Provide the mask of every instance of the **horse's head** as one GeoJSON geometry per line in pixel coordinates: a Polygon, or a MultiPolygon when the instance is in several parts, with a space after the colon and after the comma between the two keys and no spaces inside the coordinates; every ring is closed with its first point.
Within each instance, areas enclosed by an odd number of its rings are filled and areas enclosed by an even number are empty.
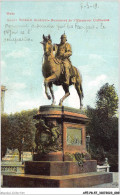
{"type": "Polygon", "coordinates": [[[43,40],[44,41],[40,42],[43,46],[44,51],[44,55],[49,56],[51,54],[52,50],[52,41],[50,35],[46,36],[45,37],[43,33],[43,40]]]}

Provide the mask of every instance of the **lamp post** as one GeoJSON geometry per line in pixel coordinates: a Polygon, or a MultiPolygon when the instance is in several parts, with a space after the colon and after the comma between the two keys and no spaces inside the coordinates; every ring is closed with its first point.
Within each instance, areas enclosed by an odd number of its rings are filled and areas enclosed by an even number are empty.
{"type": "Polygon", "coordinates": [[[22,155],[22,165],[23,163],[23,152],[24,140],[24,136],[22,139],[22,153],[21,151],[22,155]]]}
{"type": "Polygon", "coordinates": [[[90,137],[89,133],[86,137],[86,144],[87,150],[89,153],[89,147],[90,141],[90,137]]]}

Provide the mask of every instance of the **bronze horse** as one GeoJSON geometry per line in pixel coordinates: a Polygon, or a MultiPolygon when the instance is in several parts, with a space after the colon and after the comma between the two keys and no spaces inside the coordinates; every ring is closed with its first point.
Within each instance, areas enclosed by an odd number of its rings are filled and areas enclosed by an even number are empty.
{"type": "Polygon", "coordinates": [[[59,104],[61,107],[63,102],[70,94],[69,90],[69,86],[70,86],[74,84],[75,88],[77,91],[80,101],[80,109],[82,109],[83,90],[82,89],[82,79],[79,72],[78,72],[77,68],[73,66],[75,77],[75,81],[73,84],[71,77],[72,79],[72,73],[70,76],[70,80],[69,85],[65,84],[65,77],[63,64],[58,61],[53,54],[53,47],[50,35],[46,36],[43,35],[43,40],[44,41],[40,42],[43,46],[44,52],[44,61],[42,65],[42,72],[45,79],[44,82],[45,88],[45,92],[49,100],[51,97],[48,92],[48,86],[50,91],[50,92],[52,96],[52,105],[55,105],[55,99],[53,89],[53,84],[58,85],[56,86],[62,85],[63,88],[65,92],[65,94],[60,100],[59,104]]]}

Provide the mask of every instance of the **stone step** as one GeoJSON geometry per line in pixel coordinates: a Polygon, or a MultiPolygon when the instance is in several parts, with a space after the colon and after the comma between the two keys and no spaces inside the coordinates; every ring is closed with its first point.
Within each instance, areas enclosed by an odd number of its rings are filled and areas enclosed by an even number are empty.
{"type": "Polygon", "coordinates": [[[60,162],[54,161],[42,161],[31,161],[25,162],[25,172],[26,174],[41,175],[58,176],[65,175],[69,175],[82,173],[89,172],[96,172],[97,163],[96,160],[86,160],[85,162],[84,160],[83,166],[78,164],[78,162],[66,161],[58,161],[60,162]]]}
{"type": "Polygon", "coordinates": [[[114,180],[113,179],[112,173],[108,173],[102,172],[101,173],[97,172],[92,172],[90,173],[76,174],[72,175],[56,176],[52,176],[34,175],[30,175],[26,174],[20,175],[4,175],[3,178],[3,187],[37,187],[42,187],[57,188],[55,187],[65,188],[84,187],[88,187],[102,184],[106,183],[110,183],[114,180]]]}

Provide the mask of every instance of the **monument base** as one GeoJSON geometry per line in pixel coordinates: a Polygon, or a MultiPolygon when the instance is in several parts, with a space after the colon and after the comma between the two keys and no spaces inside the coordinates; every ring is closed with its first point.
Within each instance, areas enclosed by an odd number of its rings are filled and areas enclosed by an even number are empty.
{"type": "Polygon", "coordinates": [[[106,183],[111,183],[112,181],[112,175],[111,173],[99,172],[101,173],[96,172],[92,172],[90,173],[86,173],[70,175],[58,176],[51,176],[33,175],[26,174],[24,175],[8,176],[4,175],[3,178],[3,186],[6,187],[19,187],[26,188],[24,187],[34,188],[32,187],[38,188],[42,187],[49,188],[58,188],[56,187],[63,188],[75,188],[80,187],[84,188],[85,187],[89,187],[106,183]]]}
{"type": "Polygon", "coordinates": [[[112,177],[112,173],[97,172],[97,160],[91,160],[89,155],[86,150],[86,124],[89,120],[85,114],[79,110],[66,107],[54,106],[41,106],[38,114],[34,117],[38,122],[36,126],[37,129],[36,132],[37,153],[33,157],[34,162],[29,161],[25,162],[25,174],[21,175],[3,175],[3,187],[46,187],[53,188],[59,187],[63,188],[72,187],[88,187],[106,183],[110,183],[113,181],[112,177]],[[50,151],[47,154],[46,151],[50,151]],[[40,149],[43,150],[41,153],[40,149]]]}
{"type": "Polygon", "coordinates": [[[40,175],[57,176],[78,174],[83,173],[91,172],[95,172],[97,171],[96,169],[97,165],[96,160],[87,160],[85,161],[84,161],[83,165],[79,165],[78,162],[60,161],[59,162],[55,161],[44,161],[38,162],[40,161],[30,162],[30,161],[25,163],[25,174],[40,175]]]}

